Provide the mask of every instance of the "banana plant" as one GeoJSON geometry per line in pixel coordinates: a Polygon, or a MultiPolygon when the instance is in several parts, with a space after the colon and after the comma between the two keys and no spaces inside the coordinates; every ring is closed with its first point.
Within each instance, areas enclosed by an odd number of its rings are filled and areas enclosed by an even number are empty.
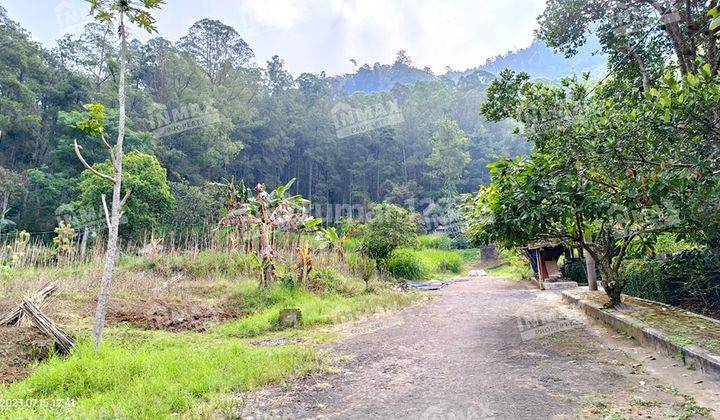
{"type": "Polygon", "coordinates": [[[351,236],[355,234],[358,228],[358,225],[354,225],[341,236],[337,233],[337,229],[334,227],[323,228],[319,229],[315,239],[320,245],[320,249],[326,249],[332,252],[337,252],[344,261],[345,255],[345,243],[351,236]]]}
{"type": "Polygon", "coordinates": [[[245,186],[243,182],[237,184],[231,180],[228,190],[228,208],[226,214],[219,222],[219,227],[226,227],[233,226],[241,228],[257,228],[259,241],[258,257],[261,263],[262,271],[260,282],[260,286],[265,289],[275,281],[275,267],[278,255],[274,247],[272,239],[276,230],[294,231],[304,231],[311,230],[318,226],[321,221],[308,215],[306,209],[310,202],[299,195],[286,196],[296,179],[293,179],[268,193],[264,184],[260,183],[252,190],[245,186]]]}

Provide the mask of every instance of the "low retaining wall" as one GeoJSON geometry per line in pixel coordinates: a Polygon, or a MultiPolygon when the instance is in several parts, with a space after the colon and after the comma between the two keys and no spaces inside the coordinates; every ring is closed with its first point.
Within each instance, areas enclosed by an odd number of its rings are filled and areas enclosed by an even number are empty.
{"type": "Polygon", "coordinates": [[[711,353],[704,349],[694,345],[682,346],[673,343],[668,336],[661,332],[647,326],[635,319],[627,316],[616,310],[606,310],[598,303],[586,300],[566,290],[563,294],[563,301],[577,306],[590,317],[600,320],[614,329],[630,335],[636,339],[643,345],[654,349],[669,356],[680,358],[685,365],[692,369],[698,369],[720,380],[720,356],[711,353]]]}

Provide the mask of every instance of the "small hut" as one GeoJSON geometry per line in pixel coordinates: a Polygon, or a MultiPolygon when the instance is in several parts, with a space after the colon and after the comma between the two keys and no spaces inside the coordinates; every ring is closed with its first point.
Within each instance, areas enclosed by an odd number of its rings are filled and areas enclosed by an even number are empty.
{"type": "Polygon", "coordinates": [[[573,258],[571,248],[566,247],[561,244],[549,241],[541,241],[527,245],[526,250],[529,259],[533,270],[535,273],[538,286],[544,290],[544,282],[558,282],[562,280],[562,275],[558,267],[558,261],[561,255],[566,255],[569,261],[573,258]]]}

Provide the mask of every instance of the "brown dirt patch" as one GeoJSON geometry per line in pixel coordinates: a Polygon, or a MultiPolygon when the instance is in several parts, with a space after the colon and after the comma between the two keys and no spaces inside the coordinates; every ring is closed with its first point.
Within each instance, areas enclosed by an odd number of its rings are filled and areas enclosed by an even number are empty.
{"type": "Polygon", "coordinates": [[[51,354],[54,345],[52,340],[33,327],[0,327],[0,382],[10,382],[25,378],[30,372],[30,366],[33,362],[46,359],[51,354]]]}
{"type": "Polygon", "coordinates": [[[248,312],[226,311],[219,311],[210,303],[199,301],[168,301],[156,299],[152,300],[127,300],[111,299],[108,305],[107,314],[108,321],[118,323],[125,322],[142,329],[174,331],[205,331],[212,325],[225,320],[238,318],[248,315],[248,312]]]}

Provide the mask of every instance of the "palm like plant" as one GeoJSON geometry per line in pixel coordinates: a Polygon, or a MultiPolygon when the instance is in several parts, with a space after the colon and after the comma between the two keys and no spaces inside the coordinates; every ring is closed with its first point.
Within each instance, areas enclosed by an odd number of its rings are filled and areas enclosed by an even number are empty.
{"type": "Polygon", "coordinates": [[[309,230],[318,226],[321,220],[308,216],[306,209],[310,202],[299,195],[286,196],[295,179],[289,182],[268,193],[264,184],[259,184],[252,190],[241,182],[237,185],[234,181],[230,182],[228,193],[228,210],[226,216],[221,219],[219,223],[220,227],[236,226],[241,230],[258,227],[259,236],[259,245],[258,256],[262,266],[262,271],[260,287],[268,287],[275,280],[275,262],[277,258],[277,253],[273,246],[272,239],[276,230],[309,230]]]}

